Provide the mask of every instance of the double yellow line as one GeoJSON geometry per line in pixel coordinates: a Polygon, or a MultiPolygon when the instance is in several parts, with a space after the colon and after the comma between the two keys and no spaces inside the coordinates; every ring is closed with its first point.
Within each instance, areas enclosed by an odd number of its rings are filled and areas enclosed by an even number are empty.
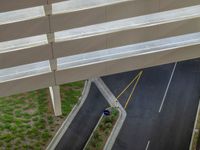
{"type": "Polygon", "coordinates": [[[141,77],[143,73],[143,71],[140,71],[132,80],[124,89],[116,98],[119,99],[130,86],[135,82],[135,83],[131,92],[127,100],[126,101],[124,108],[125,108],[125,110],[128,105],[135,90],[141,77]]]}

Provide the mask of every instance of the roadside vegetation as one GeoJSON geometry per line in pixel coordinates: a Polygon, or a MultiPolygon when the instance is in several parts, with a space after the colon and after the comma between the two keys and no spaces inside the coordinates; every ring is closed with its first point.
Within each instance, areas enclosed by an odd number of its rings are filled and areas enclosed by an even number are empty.
{"type": "Polygon", "coordinates": [[[49,91],[48,89],[43,89],[35,91],[17,95],[6,97],[0,97],[0,149],[13,150],[41,150],[45,148],[62,123],[76,103],[81,95],[84,84],[84,80],[80,82],[73,83],[62,85],[61,87],[62,109],[63,115],[59,117],[55,117],[53,113],[49,91]]]}
{"type": "Polygon", "coordinates": [[[199,114],[198,113],[197,123],[195,128],[194,137],[192,143],[192,150],[197,150],[197,146],[200,146],[200,111],[198,112],[199,114]]]}
{"type": "Polygon", "coordinates": [[[119,116],[119,113],[117,109],[115,108],[111,108],[111,114],[108,116],[103,115],[103,116],[98,125],[98,126],[94,132],[90,140],[86,146],[86,150],[103,150],[104,146],[105,145],[108,138],[117,120],[119,116]]]}

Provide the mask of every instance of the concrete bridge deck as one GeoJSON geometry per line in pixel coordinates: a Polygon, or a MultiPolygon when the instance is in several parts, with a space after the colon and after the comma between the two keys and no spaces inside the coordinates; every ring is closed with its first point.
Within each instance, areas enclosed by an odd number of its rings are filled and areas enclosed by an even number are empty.
{"type": "Polygon", "coordinates": [[[33,1],[17,0],[16,5],[10,2],[4,0],[0,2],[0,96],[4,96],[38,89],[42,88],[58,86],[64,83],[87,79],[93,77],[100,76],[142,68],[196,58],[200,57],[200,2],[197,0],[167,0],[102,0],[98,1],[94,0],[90,0],[86,2],[84,0],[70,1],[64,1],[60,0],[54,1],[46,0],[33,1]]]}

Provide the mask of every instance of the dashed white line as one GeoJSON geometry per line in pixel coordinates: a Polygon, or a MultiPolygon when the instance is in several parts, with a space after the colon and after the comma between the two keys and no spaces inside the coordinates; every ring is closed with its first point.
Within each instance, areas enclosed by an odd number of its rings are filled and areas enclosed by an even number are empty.
{"type": "Polygon", "coordinates": [[[163,105],[167,95],[171,82],[174,75],[175,70],[177,65],[177,63],[175,63],[175,64],[172,71],[168,84],[164,95],[162,101],[162,102],[159,109],[159,114],[161,112],[163,105]]]}
{"type": "Polygon", "coordinates": [[[145,150],[148,150],[150,143],[150,142],[149,140],[146,146],[145,150]]]}

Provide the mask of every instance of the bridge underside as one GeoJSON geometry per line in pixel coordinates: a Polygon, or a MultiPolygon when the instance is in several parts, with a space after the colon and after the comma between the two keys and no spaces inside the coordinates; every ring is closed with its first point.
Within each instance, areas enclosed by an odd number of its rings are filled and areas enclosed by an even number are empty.
{"type": "Polygon", "coordinates": [[[65,83],[88,79],[94,77],[101,76],[143,68],[169,63],[191,59],[200,57],[200,4],[199,0],[136,0],[103,0],[99,1],[93,0],[83,1],[85,0],[71,1],[65,1],[59,0],[55,2],[40,0],[36,2],[32,0],[29,1],[21,0],[15,5],[8,1],[4,0],[0,2],[0,96],[6,96],[38,89],[50,87],[53,99],[58,99],[57,103],[53,101],[57,114],[60,115],[60,100],[58,94],[59,90],[58,86],[65,83]],[[84,5],[77,5],[81,3],[84,5]]]}

